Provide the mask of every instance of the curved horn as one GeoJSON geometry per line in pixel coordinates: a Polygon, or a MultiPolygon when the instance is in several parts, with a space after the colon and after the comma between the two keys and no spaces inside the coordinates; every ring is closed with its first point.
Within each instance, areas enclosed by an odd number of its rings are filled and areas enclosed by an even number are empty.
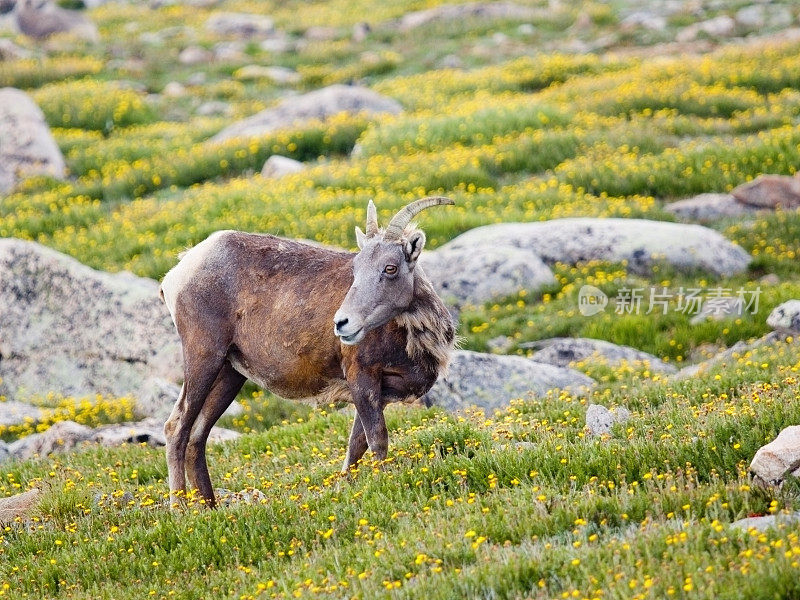
{"type": "Polygon", "coordinates": [[[446,197],[436,196],[423,198],[415,201],[401,209],[391,220],[386,229],[384,236],[384,240],[397,240],[401,238],[405,228],[415,216],[423,210],[433,206],[446,205],[455,205],[454,201],[446,197]]]}
{"type": "Polygon", "coordinates": [[[367,209],[366,228],[366,237],[374,237],[378,232],[378,223],[376,206],[372,200],[369,200],[367,209]]]}

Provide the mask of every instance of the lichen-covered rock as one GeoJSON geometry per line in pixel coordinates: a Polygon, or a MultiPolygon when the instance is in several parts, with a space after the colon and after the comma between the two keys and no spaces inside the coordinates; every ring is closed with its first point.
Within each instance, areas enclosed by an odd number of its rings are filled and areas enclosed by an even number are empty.
{"type": "Polygon", "coordinates": [[[470,351],[454,351],[446,378],[441,376],[423,400],[427,406],[438,406],[452,412],[475,406],[490,411],[508,406],[511,400],[533,396],[544,396],[550,389],[567,389],[581,391],[593,385],[595,381],[581,373],[571,369],[538,363],[522,357],[479,353],[470,351]]]}
{"type": "Polygon", "coordinates": [[[0,334],[0,393],[12,399],[55,392],[66,395],[81,396],[100,394],[116,396],[135,396],[145,378],[157,376],[176,382],[182,377],[180,342],[168,311],[159,298],[157,282],[125,273],[110,274],[94,270],[65,255],[32,242],[13,239],[0,239],[0,321],[3,325],[0,334]]]}
{"type": "Polygon", "coordinates": [[[794,299],[783,303],[775,308],[768,317],[766,322],[772,329],[776,331],[795,335],[800,334],[800,300],[794,299]]]}
{"type": "Polygon", "coordinates": [[[65,178],[65,166],[64,159],[45,121],[43,113],[27,94],[14,88],[2,88],[0,92],[0,194],[7,192],[13,188],[19,180],[27,176],[43,174],[58,178],[65,178]]]}
{"type": "Polygon", "coordinates": [[[83,14],[77,11],[64,9],[52,2],[23,2],[16,7],[16,20],[20,32],[32,38],[41,40],[60,33],[68,33],[84,40],[94,42],[99,41],[99,33],[96,26],[83,14]]]}
{"type": "MultiPolygon", "coordinates": [[[[89,444],[97,444],[107,447],[112,447],[130,443],[135,444],[145,443],[152,446],[160,447],[166,444],[162,421],[153,417],[137,422],[110,424],[101,426],[95,429],[70,421],[59,421],[43,432],[29,435],[7,445],[7,458],[26,460],[37,456],[42,457],[55,453],[64,453],[89,444]]],[[[242,435],[235,431],[218,427],[213,427],[208,438],[209,443],[219,443],[238,439],[242,435]]]]}
{"type": "Polygon", "coordinates": [[[11,400],[11,401],[0,402],[0,426],[8,426],[20,424],[30,420],[37,421],[41,419],[43,413],[41,408],[26,403],[11,400]]]}
{"type": "Polygon", "coordinates": [[[10,457],[23,460],[32,458],[36,456],[44,457],[54,452],[65,452],[91,440],[94,432],[91,428],[72,421],[61,421],[54,424],[44,432],[32,434],[12,442],[8,447],[10,457]]]}
{"type": "Polygon", "coordinates": [[[731,194],[738,202],[754,207],[772,209],[780,208],[785,209],[792,209],[800,207],[800,175],[793,176],[769,175],[761,175],[752,181],[745,183],[732,190],[731,194]]]}
{"type": "Polygon", "coordinates": [[[736,200],[732,194],[710,193],[705,193],[694,197],[670,203],[665,207],[665,211],[673,214],[681,219],[689,221],[708,222],[725,218],[737,218],[757,212],[758,208],[744,204],[736,200]]]}
{"type": "Polygon", "coordinates": [[[273,19],[265,15],[248,13],[226,12],[218,12],[211,15],[207,20],[205,26],[208,30],[219,35],[239,37],[247,38],[268,36],[274,32],[275,28],[273,19]]]}
{"type": "Polygon", "coordinates": [[[590,404],[587,409],[586,416],[586,426],[590,435],[595,436],[606,435],[610,434],[614,424],[619,423],[626,423],[630,417],[630,413],[625,407],[617,407],[610,410],[602,405],[590,404]]]}
{"type": "Polygon", "coordinates": [[[528,19],[541,18],[546,15],[543,11],[511,2],[502,2],[477,2],[453,5],[445,4],[428,9],[407,13],[397,20],[396,25],[401,31],[409,31],[432,23],[461,21],[465,19],[528,19]]]}
{"type": "Polygon", "coordinates": [[[541,348],[530,358],[535,361],[565,367],[575,362],[589,360],[593,357],[597,357],[603,360],[605,364],[615,366],[626,363],[647,365],[652,372],[661,373],[674,373],[676,368],[655,356],[631,347],[618,345],[602,340],[587,338],[551,338],[527,344],[521,344],[521,347],[541,348]]]}
{"type": "Polygon", "coordinates": [[[714,230],[696,224],[682,224],[639,219],[609,218],[565,218],[541,222],[496,224],[473,229],[462,234],[443,246],[443,250],[457,249],[478,252],[481,248],[511,247],[529,250],[541,257],[547,264],[562,263],[573,264],[595,260],[614,262],[626,261],[630,270],[637,273],[649,274],[654,264],[665,262],[681,270],[703,269],[718,275],[730,275],[744,271],[752,258],[746,252],[714,230]]]}
{"type": "Polygon", "coordinates": [[[437,292],[444,301],[458,306],[468,304],[477,305],[493,299],[505,297],[515,294],[524,289],[536,290],[555,284],[555,278],[551,269],[535,254],[529,250],[502,246],[487,246],[478,248],[445,248],[421,254],[420,263],[433,284],[437,292]]]}
{"type": "Polygon", "coordinates": [[[250,137],[263,135],[279,128],[312,120],[324,120],[336,114],[345,112],[355,114],[362,112],[373,114],[385,113],[396,114],[402,111],[401,105],[396,101],[381,95],[365,87],[336,84],[315,91],[285,99],[273,107],[264,110],[252,116],[227,127],[213,137],[211,141],[220,141],[236,137],[250,137]]]}

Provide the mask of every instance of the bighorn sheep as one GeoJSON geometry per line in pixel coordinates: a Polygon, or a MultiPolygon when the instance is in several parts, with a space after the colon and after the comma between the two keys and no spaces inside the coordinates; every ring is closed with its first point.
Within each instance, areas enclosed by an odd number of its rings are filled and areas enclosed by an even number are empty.
{"type": "Polygon", "coordinates": [[[428,391],[447,364],[455,336],[453,320],[417,262],[426,240],[424,233],[408,224],[424,208],[454,203],[447,198],[431,197],[418,200],[398,211],[384,231],[378,228],[376,206],[369,201],[365,233],[355,228],[359,253],[332,250],[273,236],[232,231],[218,231],[187,252],[163,280],[160,291],[181,337],[184,359],[184,385],[165,427],[170,490],[173,503],[186,490],[186,478],[211,507],[216,503],[204,454],[209,431],[248,379],[285,398],[316,398],[319,402],[346,401],[354,403],[356,410],[343,470],[358,462],[369,446],[377,460],[386,458],[389,438],[382,410],[388,402],[417,398],[428,391]]]}

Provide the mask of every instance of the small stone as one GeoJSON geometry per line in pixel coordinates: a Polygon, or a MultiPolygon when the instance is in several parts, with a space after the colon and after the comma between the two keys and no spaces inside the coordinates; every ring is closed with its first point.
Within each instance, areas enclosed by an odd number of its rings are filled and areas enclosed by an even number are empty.
{"type": "Polygon", "coordinates": [[[282,85],[299,83],[301,79],[300,74],[293,70],[284,67],[276,66],[246,65],[237,70],[234,74],[235,79],[244,80],[269,79],[278,84],[282,85]]]}
{"type": "Polygon", "coordinates": [[[503,45],[507,43],[509,39],[507,35],[501,32],[496,32],[491,37],[492,41],[495,45],[499,46],[503,45]]]}
{"type": "Polygon", "coordinates": [[[767,319],[766,324],[776,331],[787,334],[794,335],[800,334],[800,300],[793,299],[783,303],[774,309],[767,319]]]}
{"type": "Polygon", "coordinates": [[[213,52],[198,46],[190,46],[183,49],[179,54],[178,59],[181,64],[188,65],[208,64],[215,58],[213,52]]]}
{"type": "Polygon", "coordinates": [[[759,284],[770,286],[778,285],[781,281],[778,275],[772,273],[768,273],[760,278],[758,281],[759,284]]]}
{"type": "Polygon", "coordinates": [[[189,76],[186,81],[186,85],[191,86],[201,86],[205,84],[207,80],[207,73],[199,71],[189,76]]]}
{"type": "Polygon", "coordinates": [[[220,12],[212,15],[207,19],[205,26],[208,30],[219,35],[232,36],[246,38],[253,37],[266,36],[274,33],[274,21],[269,17],[265,15],[246,13],[224,12],[220,12]]]}
{"type": "Polygon", "coordinates": [[[736,200],[746,205],[762,208],[774,209],[778,208],[789,209],[800,207],[800,174],[795,176],[769,175],[762,175],[750,182],[740,185],[731,192],[736,200]]]}
{"type": "Polygon", "coordinates": [[[233,108],[229,103],[221,101],[209,101],[203,103],[196,109],[196,113],[201,116],[230,116],[233,112],[233,108]]]}
{"type": "Polygon", "coordinates": [[[6,427],[21,424],[27,421],[40,421],[44,413],[41,408],[22,402],[9,400],[4,402],[0,401],[0,426],[6,427]]]}
{"type": "Polygon", "coordinates": [[[741,317],[745,311],[745,304],[742,297],[734,296],[721,296],[719,297],[707,297],[705,298],[699,311],[691,318],[690,323],[695,324],[701,323],[707,321],[719,321],[741,317]]]}
{"type": "Polygon", "coordinates": [[[284,156],[276,155],[271,155],[265,162],[261,171],[261,175],[266,178],[279,178],[283,176],[300,172],[307,168],[305,164],[299,161],[284,156]]]}
{"type": "Polygon", "coordinates": [[[65,164],[63,156],[50,131],[41,110],[25,92],[12,88],[0,88],[0,195],[11,190],[20,180],[32,175],[47,175],[60,179],[65,178],[65,164]]]}
{"type": "Polygon", "coordinates": [[[275,36],[262,41],[259,46],[264,51],[278,54],[287,52],[293,49],[294,45],[286,36],[275,36]]]}
{"type": "Polygon", "coordinates": [[[310,41],[331,41],[337,39],[340,35],[339,29],[334,27],[318,26],[312,26],[305,31],[304,38],[310,41]]]}
{"type": "Polygon", "coordinates": [[[534,253],[530,250],[495,244],[453,248],[447,246],[422,254],[420,262],[437,292],[444,301],[455,306],[479,305],[490,300],[507,297],[516,294],[521,290],[538,290],[555,284],[555,277],[551,269],[534,253]]]}
{"type": "Polygon", "coordinates": [[[514,342],[513,338],[503,335],[492,338],[486,342],[490,351],[495,353],[502,354],[506,353],[513,346],[514,342]]]}
{"type": "Polygon", "coordinates": [[[457,412],[473,406],[489,411],[507,407],[512,400],[531,396],[542,397],[550,390],[565,389],[580,393],[594,385],[594,380],[581,373],[571,369],[538,363],[519,356],[489,354],[459,350],[452,352],[450,365],[446,376],[441,376],[424,398],[424,403],[429,406],[438,406],[450,412],[457,412]]]}
{"type": "Polygon", "coordinates": [[[725,218],[736,218],[757,212],[757,207],[749,206],[738,201],[731,194],[711,193],[705,193],[700,195],[670,203],[665,207],[665,211],[675,215],[681,219],[703,223],[725,218]]]}
{"type": "Polygon", "coordinates": [[[535,25],[528,23],[524,23],[519,25],[517,29],[517,33],[522,36],[530,36],[535,34],[536,30],[535,25]]]}
{"type": "Polygon", "coordinates": [[[178,97],[184,96],[187,92],[184,85],[176,81],[173,81],[166,84],[162,91],[164,96],[173,98],[178,97]]]}
{"type": "Polygon", "coordinates": [[[667,25],[667,21],[662,15],[648,11],[637,11],[630,14],[621,21],[620,25],[623,30],[628,30],[638,28],[648,29],[654,31],[664,31],[667,25]]]}
{"type": "Polygon", "coordinates": [[[611,433],[612,428],[615,423],[626,423],[630,417],[630,412],[621,406],[612,411],[602,405],[590,404],[586,413],[586,425],[590,435],[595,436],[606,435],[611,433]]]}
{"type": "Polygon", "coordinates": [[[443,68],[458,69],[463,67],[463,60],[458,56],[454,54],[448,54],[441,59],[441,65],[443,68]]]}
{"type": "Polygon", "coordinates": [[[32,53],[28,50],[19,46],[7,38],[0,38],[0,61],[5,61],[28,58],[32,57],[32,53]]]}
{"type": "Polygon", "coordinates": [[[213,47],[213,52],[215,60],[220,61],[235,62],[244,58],[244,44],[239,41],[233,41],[229,42],[220,42],[213,47]]]}
{"type": "Polygon", "coordinates": [[[800,512],[795,512],[789,514],[781,513],[774,515],[768,515],[744,518],[731,523],[731,527],[746,531],[753,529],[760,531],[764,531],[771,528],[779,528],[783,526],[795,526],[800,520],[800,512]]]}
{"type": "Polygon", "coordinates": [[[790,474],[797,475],[800,467],[800,426],[789,426],[782,430],[775,439],[757,451],[750,465],[750,471],[755,478],[768,485],[780,485],[785,477],[790,474]]]}
{"type": "Polygon", "coordinates": [[[757,29],[763,27],[766,23],[766,7],[762,5],[752,5],[741,8],[737,11],[734,18],[738,24],[746,28],[757,29]]]}
{"type": "Polygon", "coordinates": [[[367,37],[371,31],[371,28],[369,24],[365,22],[360,22],[362,23],[357,23],[353,26],[352,31],[351,38],[353,42],[360,43],[366,40],[367,37]]]}

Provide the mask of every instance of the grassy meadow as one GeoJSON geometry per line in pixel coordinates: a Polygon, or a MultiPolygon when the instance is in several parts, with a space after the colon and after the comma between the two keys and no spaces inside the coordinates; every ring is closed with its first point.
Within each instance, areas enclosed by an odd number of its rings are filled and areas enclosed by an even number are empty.
{"type": "MultiPolygon", "coordinates": [[[[410,10],[429,8],[441,2],[224,0],[218,8],[109,2],[86,13],[99,27],[101,42],[90,46],[64,36],[40,44],[10,36],[36,56],[0,63],[0,86],[22,87],[40,106],[69,167],[67,181],[34,177],[0,200],[0,236],[37,240],[95,268],[159,278],[177,261],[177,254],[220,228],[267,232],[354,248],[354,225],[363,225],[367,201],[374,198],[382,222],[419,195],[445,194],[457,204],[420,217],[432,249],[477,225],[578,216],[675,219],[664,207],[691,194],[728,191],[762,173],[793,174],[800,166],[800,41],[766,35],[731,45],[709,37],[699,52],[664,45],[696,17],[687,10],[668,17],[664,32],[623,27],[626,2],[519,2],[542,10],[538,19],[436,22],[406,33],[386,23],[410,10]],[[261,138],[207,141],[225,126],[273,104],[283,94],[356,81],[401,102],[406,111],[396,116],[347,115],[277,131],[261,138]],[[198,66],[181,65],[177,55],[189,44],[211,49],[221,40],[203,25],[215,9],[272,15],[277,28],[299,38],[311,26],[333,26],[329,39],[308,42],[294,52],[278,53],[248,41],[237,57],[198,66]],[[302,172],[271,181],[257,174],[272,153],[309,162],[302,172]],[[301,74],[296,85],[240,76],[247,64],[281,65],[301,74]],[[209,100],[227,103],[228,116],[201,116],[196,109],[209,100]],[[368,17],[373,29],[362,42],[351,39],[351,28],[368,17]],[[181,96],[161,93],[173,80],[186,85],[181,96]],[[591,52],[574,52],[567,40],[591,45],[591,52]],[[460,57],[461,68],[443,66],[450,55],[460,57]]],[[[647,363],[611,366],[594,359],[575,365],[599,381],[588,397],[553,392],[546,398],[522,398],[495,415],[402,407],[389,408],[390,458],[380,469],[368,461],[349,477],[339,475],[351,417],[331,407],[314,409],[285,402],[248,386],[240,397],[245,413],[221,423],[246,433],[239,441],[208,448],[212,479],[220,488],[262,490],[265,500],[208,511],[192,499],[184,511],[166,509],[167,473],[163,450],[131,445],[1,464],[0,497],[40,486],[44,498],[32,521],[0,524],[0,598],[237,598],[795,598],[800,596],[800,531],[796,526],[749,533],[729,526],[739,518],[800,509],[800,487],[795,480],[770,491],[752,486],[746,469],[757,449],[800,418],[800,344],[791,339],[738,355],[695,378],[675,382],[650,371],[647,363]],[[631,420],[600,439],[586,434],[584,414],[589,403],[629,408],[631,420]]],[[[467,349],[489,351],[493,338],[509,337],[509,353],[527,354],[525,343],[556,336],[594,337],[637,347],[679,367],[768,332],[765,317],[779,303],[800,296],[800,211],[782,211],[709,224],[754,256],[747,273],[722,278],[657,266],[649,278],[629,272],[625,264],[555,265],[556,285],[462,310],[458,329],[467,349]],[[577,290],[588,283],[614,297],[621,288],[658,286],[676,294],[667,313],[580,315],[577,290]],[[758,308],[738,318],[692,324],[676,303],[679,288],[759,290],[758,308]]],[[[125,398],[65,398],[54,394],[30,400],[49,409],[44,420],[0,429],[0,438],[9,442],[67,418],[89,425],[130,420],[133,401],[125,398]]],[[[705,18],[733,13],[748,2],[707,3],[705,18]]],[[[787,2],[797,23],[800,9],[787,2]]]]}

